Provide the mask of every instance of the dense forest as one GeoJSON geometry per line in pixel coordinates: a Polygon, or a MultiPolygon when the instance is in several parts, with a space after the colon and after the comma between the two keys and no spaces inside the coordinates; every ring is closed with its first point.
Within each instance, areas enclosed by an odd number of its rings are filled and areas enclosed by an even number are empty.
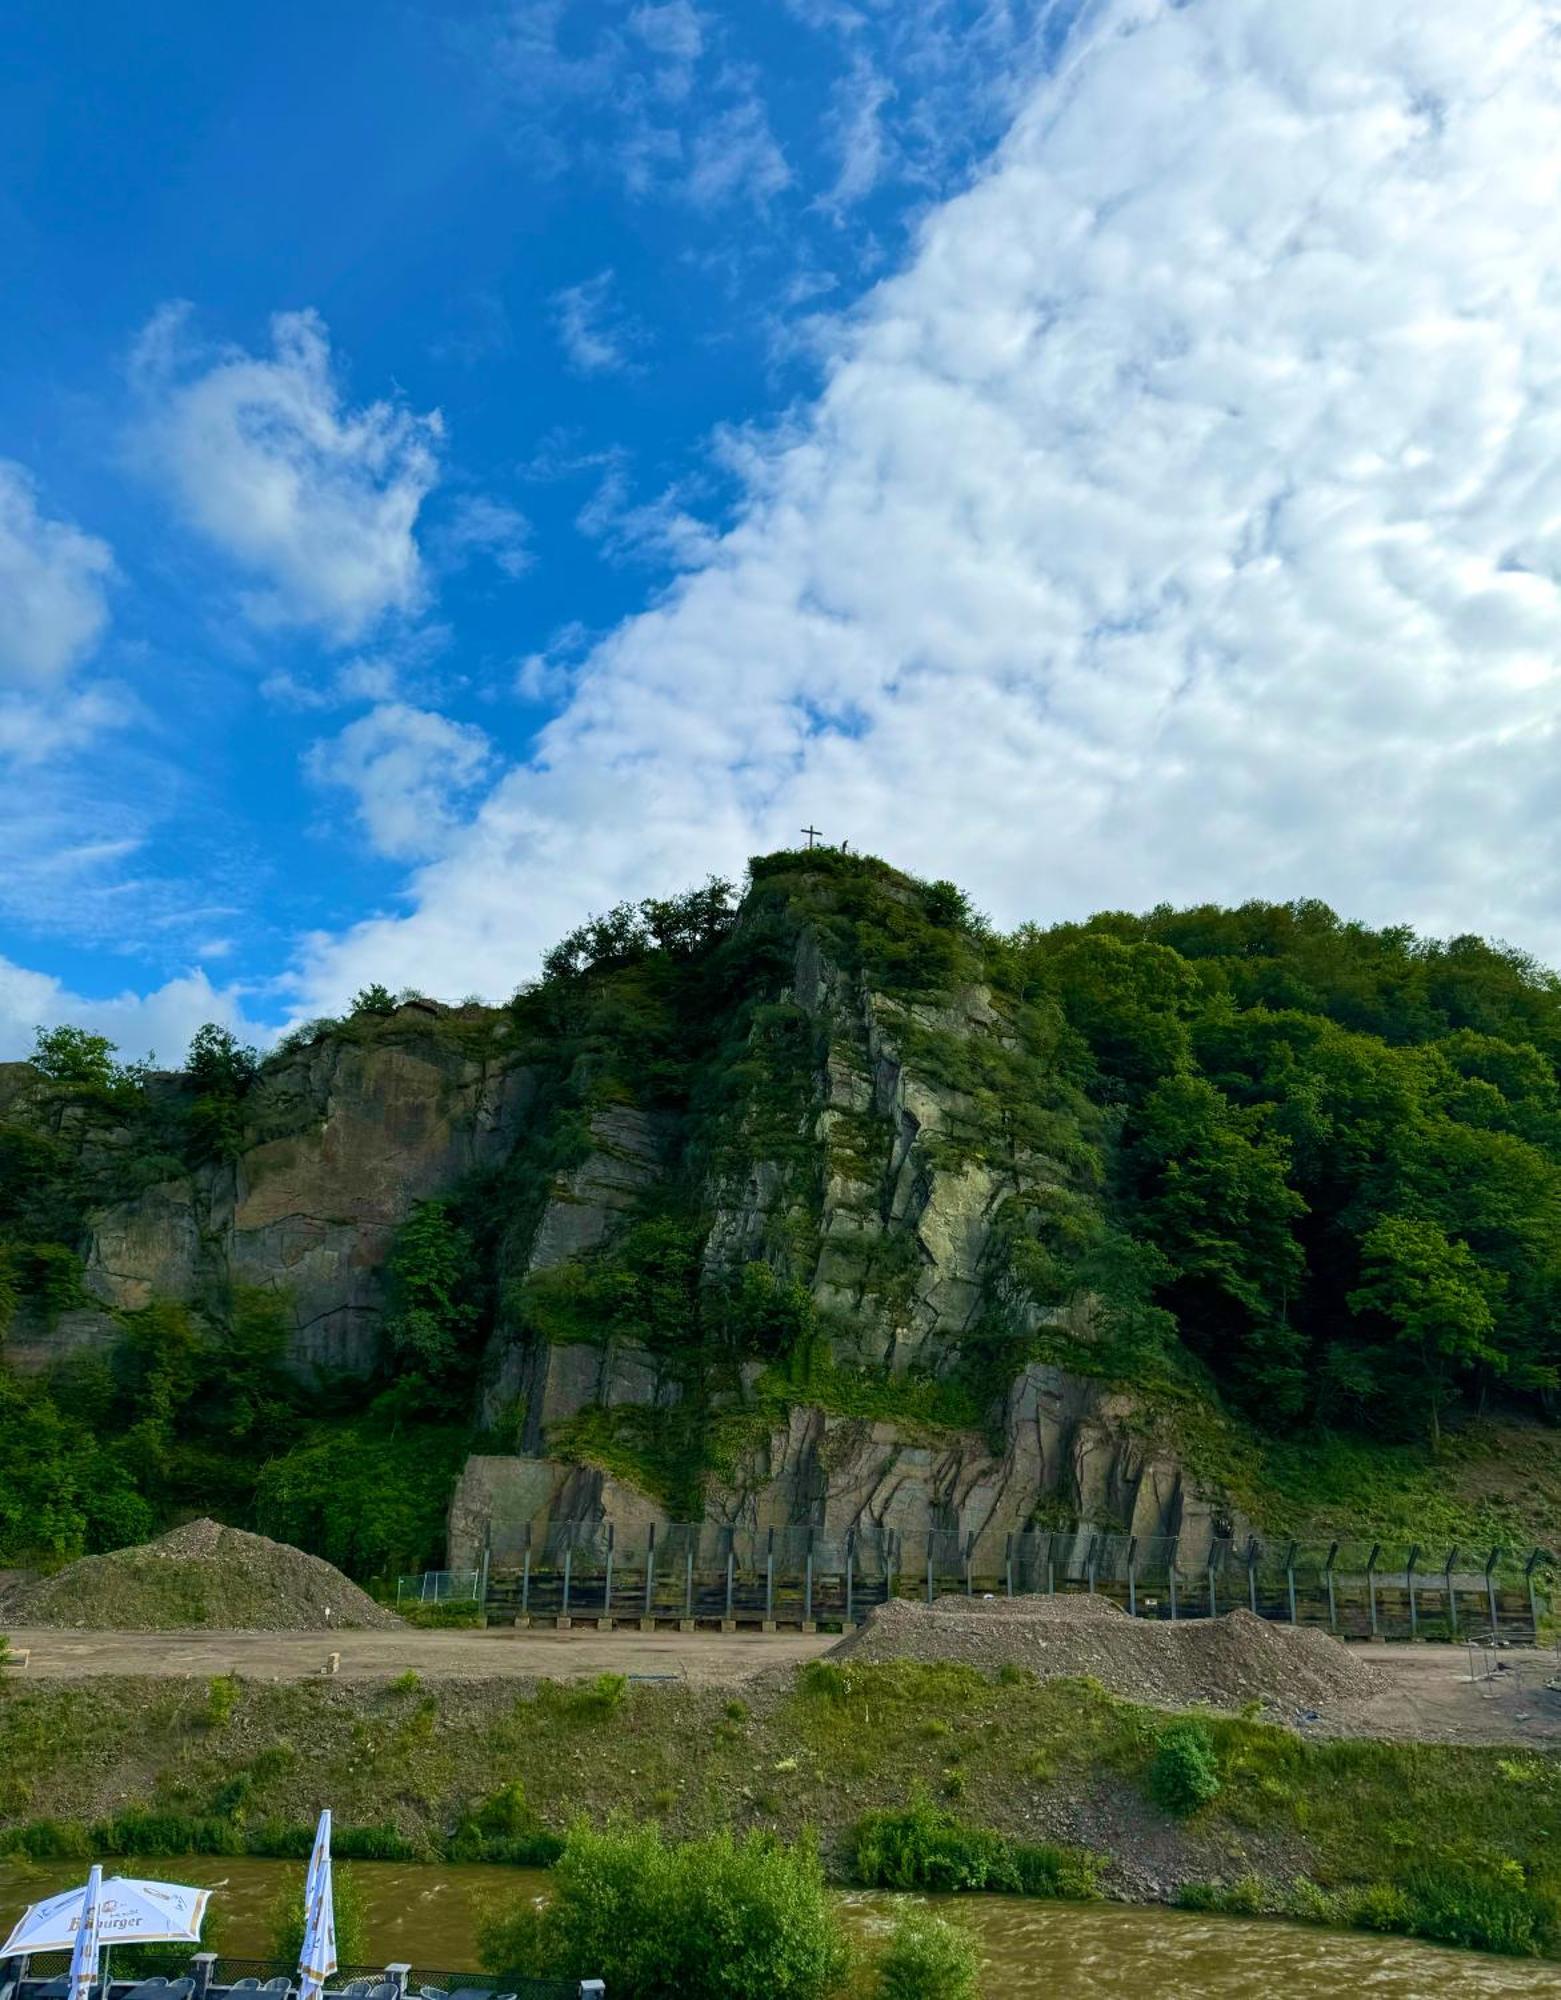
{"type": "MultiPolygon", "coordinates": [[[[1561,1371],[1561,981],[1519,952],[1469,936],[1443,942],[1347,922],[1319,903],[1151,911],[998,934],[950,883],[916,883],[874,860],[822,850],[759,859],[741,901],[724,883],[606,913],[564,940],[503,1014],[517,1059],[537,1062],[556,1101],[547,1144],[413,1212],[395,1245],[380,1367],[370,1380],[301,1379],[287,1368],[275,1297],[237,1287],[198,1311],[159,1300],[119,1316],[123,1339],[39,1378],[0,1369],[0,1559],[54,1558],[142,1537],[163,1520],[199,1507],[319,1548],[364,1575],[428,1551],[453,1471],[472,1441],[484,1343],[506,1311],[548,1340],[632,1325],[652,1348],[760,1356],[797,1397],[872,1393],[842,1379],[794,1240],[711,1282],[697,1190],[734,1147],[802,1160],[809,1142],[808,1077],[817,1060],[786,989],[799,925],[895,1004],[901,1045],[958,1096],[968,1123],[943,1137],[946,1154],[1047,1162],[1008,1206],[987,1308],[937,1380],[921,1383],[921,1415],[973,1421],[1031,1354],[1132,1381],[1178,1378],[1267,1437],[1419,1438],[1434,1452],[1449,1429],[1491,1406],[1554,1414],[1561,1371]],[[649,1210],[611,1250],[519,1287],[501,1282],[501,1236],[567,1159],[588,1105],[617,1099],[670,1106],[693,1133],[682,1205],[649,1210]],[[985,993],[996,1029],[977,1045],[937,1025],[951,993],[985,993]],[[1099,1307],[1089,1353],[1056,1330],[1046,1309],[1086,1293],[1099,1307]],[[401,1473],[392,1492],[380,1475],[389,1438],[401,1473]]],[[[252,1093],[291,1053],[258,1056],[210,1026],[176,1077],[122,1064],[109,1044],[71,1028],[40,1032],[33,1071],[0,1102],[0,1323],[65,1315],[87,1302],[81,1248],[95,1207],[243,1152],[252,1093]]],[[[376,1033],[398,1001],[372,987],[342,1021],[309,1024],[291,1044],[376,1033]]]]}

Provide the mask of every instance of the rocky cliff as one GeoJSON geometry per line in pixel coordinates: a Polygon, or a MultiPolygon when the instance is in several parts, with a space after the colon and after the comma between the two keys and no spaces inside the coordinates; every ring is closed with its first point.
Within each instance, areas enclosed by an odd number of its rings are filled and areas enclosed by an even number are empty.
{"type": "Polygon", "coordinates": [[[1100,1278],[1110,1241],[1100,1193],[1112,1146],[1110,1116],[1068,1080],[1058,1014],[986,981],[980,928],[947,885],[921,886],[879,864],[820,854],[761,862],[742,907],[652,905],[590,925],[510,1009],[442,1009],[422,1001],[340,1023],[267,1062],[243,1099],[237,1136],[221,1157],[181,1163],[15,1072],[2,1114],[102,1160],[141,1149],[133,1191],[87,1205],[79,1224],[84,1296],[18,1305],[6,1348],[13,1368],[49,1368],[73,1351],[108,1349],[128,1320],[158,1300],[178,1301],[217,1325],[240,1292],[269,1295],[284,1313],[292,1369],[376,1381],[392,1244],[420,1204],[439,1197],[474,1248],[482,1299],[464,1319],[470,1415],[490,1447],[471,1459],[451,1509],[452,1559],[550,1518],[705,1519],[749,1526],[949,1528],[987,1537],[1027,1526],[1043,1507],[1148,1532],[1197,1532],[1206,1512],[1108,1366],[1123,1303],[1100,1278]]]}

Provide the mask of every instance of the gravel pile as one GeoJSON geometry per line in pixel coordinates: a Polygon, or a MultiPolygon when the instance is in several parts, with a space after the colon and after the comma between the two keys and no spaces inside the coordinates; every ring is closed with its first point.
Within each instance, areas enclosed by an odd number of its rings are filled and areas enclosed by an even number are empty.
{"type": "Polygon", "coordinates": [[[49,1577],[25,1583],[7,1594],[0,1609],[11,1628],[42,1627],[128,1631],[210,1629],[278,1631],[399,1627],[400,1622],[330,1564],[290,1546],[203,1518],[146,1544],[82,1559],[49,1577]]]}
{"type": "Polygon", "coordinates": [[[1323,1631],[1273,1624],[1239,1609],[1218,1618],[1164,1622],[1135,1618],[1101,1597],[1063,1595],[980,1600],[946,1596],[929,1606],[899,1599],[874,1609],[859,1631],[843,1639],[827,1656],[834,1659],[952,1661],[992,1668],[1015,1663],[1045,1678],[1086,1674],[1121,1696],[1168,1706],[1199,1704],[1235,1709],[1254,1699],[1295,1711],[1368,1698],[1385,1686],[1376,1671],[1323,1631]]]}

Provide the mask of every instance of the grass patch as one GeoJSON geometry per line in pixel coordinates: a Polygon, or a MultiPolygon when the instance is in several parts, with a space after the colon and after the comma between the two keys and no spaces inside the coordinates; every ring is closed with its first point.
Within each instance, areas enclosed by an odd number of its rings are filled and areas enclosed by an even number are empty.
{"type": "MultiPolygon", "coordinates": [[[[636,1687],[615,1676],[518,1692],[513,1681],[431,1681],[416,1689],[322,1680],[282,1685],[242,1680],[222,1728],[208,1727],[205,1683],[135,1680],[9,1685],[0,1704],[0,1848],[44,1859],[187,1852],[306,1857],[320,1795],[333,1800],[343,1854],[548,1862],[576,1821],[656,1820],[671,1842],[758,1830],[787,1843],[814,1829],[833,1875],[909,1887],[1007,1887],[1054,1896],[1122,1886],[1111,1867],[1140,1855],[1152,1769],[1185,1724],[1115,1697],[1087,1678],[1038,1683],[950,1664],[820,1662],[780,1689],[636,1687]],[[1103,1862],[1033,1843],[1038,1809],[1089,1798],[1103,1862]]],[[[1211,1754],[1221,1788],[1190,1815],[1157,1824],[1158,1875],[1221,1908],[1246,1906],[1502,1950],[1561,1955],[1561,1759],[1532,1752],[1303,1738],[1254,1718],[1200,1714],[1189,1738],[1211,1754]]]]}

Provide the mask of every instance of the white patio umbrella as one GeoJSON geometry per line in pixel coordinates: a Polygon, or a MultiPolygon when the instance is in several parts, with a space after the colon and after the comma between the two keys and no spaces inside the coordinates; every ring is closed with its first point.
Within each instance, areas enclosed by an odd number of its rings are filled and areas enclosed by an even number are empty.
{"type": "MultiPolygon", "coordinates": [[[[116,1877],[101,1881],[96,1900],[97,1939],[100,1947],[123,1942],[197,1942],[211,1891],[191,1886],[116,1877]]],[[[28,1907],[0,1950],[0,1959],[55,1950],[75,1950],[91,1882],[69,1890],[28,1907]]]]}
{"type": "Polygon", "coordinates": [[[69,1972],[69,2000],[90,2000],[98,1969],[100,1896],[102,1881],[101,1866],[93,1864],[83,1894],[69,1972]]]}
{"type": "Polygon", "coordinates": [[[321,1813],[306,1879],[303,1941],[300,1958],[298,2000],[319,2000],[326,1979],[337,1971],[337,1966],[330,1849],[331,1813],[327,1808],[321,1813]]]}

